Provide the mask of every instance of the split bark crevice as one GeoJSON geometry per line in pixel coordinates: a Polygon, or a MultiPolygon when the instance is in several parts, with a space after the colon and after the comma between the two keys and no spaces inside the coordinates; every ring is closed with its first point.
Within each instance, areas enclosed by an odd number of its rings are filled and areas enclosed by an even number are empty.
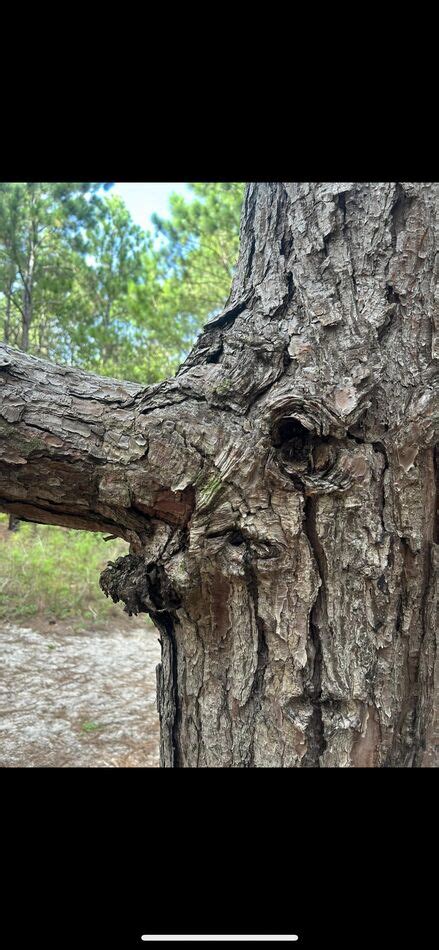
{"type": "Polygon", "coordinates": [[[310,666],[308,680],[305,685],[305,694],[311,703],[313,710],[307,733],[307,751],[302,762],[303,767],[320,767],[320,759],[325,749],[325,741],[322,708],[322,672],[323,654],[320,630],[325,621],[325,586],[326,580],[324,551],[319,539],[316,524],[316,513],[317,501],[315,496],[310,496],[305,499],[304,510],[304,529],[316,566],[320,583],[316,597],[309,614],[309,628],[308,649],[310,666]]]}
{"type": "Polygon", "coordinates": [[[131,554],[106,568],[100,586],[131,613],[148,612],[161,633],[162,659],[157,675],[163,767],[431,767],[437,764],[437,669],[436,630],[438,577],[437,458],[438,429],[437,238],[438,186],[427,183],[253,183],[248,186],[243,209],[240,256],[228,304],[207,325],[176,377],[148,389],[54,366],[3,346],[0,359],[0,508],[26,519],[103,531],[127,539],[131,554]]]}
{"type": "MultiPolygon", "coordinates": [[[[261,712],[264,692],[264,680],[269,658],[269,652],[264,621],[258,611],[258,583],[257,576],[252,564],[253,558],[250,546],[247,542],[244,557],[244,573],[249,599],[252,602],[258,637],[257,646],[257,661],[250,697],[254,705],[254,717],[252,742],[249,753],[249,759],[245,764],[249,767],[255,767],[255,752],[254,748],[255,740],[256,715],[261,712]]],[[[237,541],[231,539],[231,544],[237,541]]]]}

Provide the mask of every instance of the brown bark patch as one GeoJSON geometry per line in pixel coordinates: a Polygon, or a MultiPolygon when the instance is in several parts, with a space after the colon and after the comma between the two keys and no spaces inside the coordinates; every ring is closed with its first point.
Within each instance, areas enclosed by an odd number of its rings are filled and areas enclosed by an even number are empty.
{"type": "Polygon", "coordinates": [[[353,743],[351,757],[352,766],[356,768],[373,768],[378,766],[379,749],[381,742],[381,730],[377,711],[375,707],[371,705],[367,707],[363,732],[353,743]]]}

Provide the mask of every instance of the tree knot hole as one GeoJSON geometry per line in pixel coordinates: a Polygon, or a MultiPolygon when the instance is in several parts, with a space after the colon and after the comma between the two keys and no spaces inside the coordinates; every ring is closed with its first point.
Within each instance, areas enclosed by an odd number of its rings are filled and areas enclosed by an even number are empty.
{"type": "Polygon", "coordinates": [[[290,416],[281,419],[276,423],[273,429],[272,438],[273,445],[278,449],[278,452],[283,462],[293,464],[296,470],[298,465],[300,469],[307,470],[314,438],[312,432],[295,417],[290,416]]]}

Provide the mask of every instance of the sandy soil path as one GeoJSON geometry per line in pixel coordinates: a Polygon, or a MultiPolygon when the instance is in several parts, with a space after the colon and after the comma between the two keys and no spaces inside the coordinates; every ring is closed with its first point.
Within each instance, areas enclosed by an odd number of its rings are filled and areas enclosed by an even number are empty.
{"type": "Polygon", "coordinates": [[[77,634],[64,625],[33,627],[8,624],[0,626],[0,767],[158,767],[158,723],[155,688],[155,669],[160,659],[157,631],[137,621],[135,626],[119,630],[116,624],[77,634]]]}

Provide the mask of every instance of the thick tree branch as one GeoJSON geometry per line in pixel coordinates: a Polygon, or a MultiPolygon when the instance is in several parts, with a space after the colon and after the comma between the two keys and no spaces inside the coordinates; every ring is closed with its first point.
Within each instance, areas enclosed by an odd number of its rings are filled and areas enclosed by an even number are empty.
{"type": "Polygon", "coordinates": [[[158,387],[147,390],[135,384],[100,377],[31,357],[2,344],[0,353],[0,509],[27,520],[111,533],[133,541],[146,539],[154,517],[172,525],[185,524],[191,509],[191,499],[183,469],[192,470],[191,459],[184,457],[184,444],[173,435],[173,425],[164,425],[166,416],[172,420],[172,400],[168,401],[167,413],[159,410],[145,415],[143,403],[158,387]]]}

